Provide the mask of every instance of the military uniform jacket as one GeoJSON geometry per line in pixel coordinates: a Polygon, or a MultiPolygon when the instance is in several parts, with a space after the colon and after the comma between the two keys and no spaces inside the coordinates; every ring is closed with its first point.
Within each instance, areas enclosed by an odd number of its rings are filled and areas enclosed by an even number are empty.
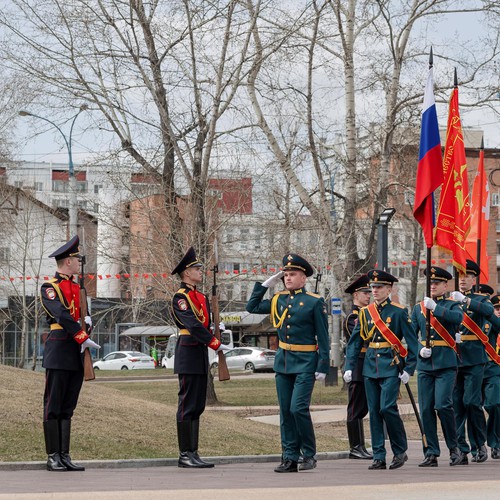
{"type": "MultiPolygon", "coordinates": [[[[278,373],[290,374],[319,372],[328,374],[329,366],[329,342],[327,313],[324,299],[318,295],[308,292],[304,288],[292,291],[281,291],[272,298],[276,301],[276,312],[283,321],[277,327],[277,332],[280,342],[288,344],[305,345],[317,345],[317,350],[305,352],[290,350],[279,348],[275,356],[274,371],[278,373]]],[[[259,314],[271,314],[271,300],[262,300],[268,288],[257,282],[246,307],[247,312],[259,314]]]]}
{"type": "MultiPolygon", "coordinates": [[[[343,327],[345,337],[347,342],[348,342],[357,323],[358,323],[360,306],[353,305],[353,309],[351,313],[346,317],[343,327]]],[[[355,369],[353,370],[352,377],[352,381],[359,382],[363,381],[363,365],[365,356],[366,348],[367,347],[363,346],[359,354],[355,369]]]]}
{"type": "MultiPolygon", "coordinates": [[[[494,315],[492,317],[488,318],[488,320],[485,324],[483,331],[487,334],[489,338],[489,342],[493,347],[496,350],[497,354],[500,354],[500,319],[494,315]]],[[[487,377],[500,376],[500,365],[499,365],[488,357],[489,360],[486,366],[485,371],[485,378],[487,377]]]]}
{"type": "MultiPolygon", "coordinates": [[[[433,341],[444,341],[431,325],[430,330],[430,337],[432,354],[430,358],[423,358],[418,355],[417,368],[418,371],[430,371],[448,368],[456,368],[458,364],[457,355],[453,348],[445,345],[432,345],[433,341]]],[[[453,300],[442,297],[435,298],[436,308],[431,313],[441,324],[447,331],[454,340],[463,319],[463,311],[458,302],[453,300]]],[[[427,334],[426,315],[423,311],[420,303],[414,306],[411,317],[412,324],[417,340],[420,332],[421,343],[418,350],[427,339],[427,334]]]]}
{"type": "MultiPolygon", "coordinates": [[[[479,327],[483,331],[488,318],[494,315],[494,308],[488,296],[483,294],[475,293],[468,291],[463,294],[471,300],[469,305],[462,305],[463,311],[468,314],[479,327]]],[[[469,340],[464,340],[459,345],[459,354],[460,352],[459,366],[471,366],[481,364],[485,364],[488,360],[483,344],[478,340],[471,341],[469,340]]],[[[459,331],[462,335],[474,335],[462,324],[459,331]]]]}
{"type": "Polygon", "coordinates": [[[61,274],[56,272],[55,277],[41,285],[41,302],[46,314],[47,322],[51,328],[45,343],[42,366],[47,369],[58,369],[74,371],[83,370],[83,356],[80,345],[89,337],[79,324],[80,316],[80,302],[79,298],[80,290],[79,285],[74,281],[72,276],[61,274]]]}
{"type": "MultiPolygon", "coordinates": [[[[377,307],[381,318],[385,323],[400,340],[406,340],[408,354],[403,364],[407,373],[411,375],[415,372],[418,346],[416,336],[411,325],[411,321],[405,308],[398,304],[394,303],[388,298],[377,307]]],[[[352,334],[347,347],[346,370],[354,370],[361,350],[366,341],[377,343],[387,342],[375,325],[366,307],[362,307],[359,313],[359,319],[352,334]]],[[[392,347],[380,348],[375,348],[368,345],[364,360],[363,373],[364,377],[375,378],[397,377],[399,373],[398,367],[393,363],[394,353],[392,347]]]]}
{"type": "Polygon", "coordinates": [[[214,345],[216,349],[220,344],[209,329],[210,321],[210,307],[208,298],[194,287],[182,282],[181,286],[172,299],[171,310],[172,317],[179,329],[189,331],[188,335],[179,335],[176,346],[174,364],[174,374],[207,374],[209,369],[208,362],[208,345],[214,345]]]}

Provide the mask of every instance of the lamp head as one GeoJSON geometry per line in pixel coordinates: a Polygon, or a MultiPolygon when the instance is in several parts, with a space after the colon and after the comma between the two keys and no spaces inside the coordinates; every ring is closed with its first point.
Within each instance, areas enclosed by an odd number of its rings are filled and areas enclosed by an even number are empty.
{"type": "Polygon", "coordinates": [[[19,115],[24,117],[25,116],[32,116],[32,114],[24,110],[20,110],[18,113],[19,115]]]}

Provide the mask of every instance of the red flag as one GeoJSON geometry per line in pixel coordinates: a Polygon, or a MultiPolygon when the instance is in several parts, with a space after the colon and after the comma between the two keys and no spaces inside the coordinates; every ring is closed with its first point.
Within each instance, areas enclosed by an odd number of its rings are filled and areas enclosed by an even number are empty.
{"type": "Polygon", "coordinates": [[[464,142],[459,111],[458,88],[455,86],[450,99],[446,143],[443,158],[443,172],[444,178],[439,205],[436,229],[436,241],[437,245],[452,252],[454,266],[460,271],[465,273],[467,254],[465,248],[465,243],[470,227],[470,206],[466,159],[464,142]]]}
{"type": "Polygon", "coordinates": [[[422,116],[420,146],[416,182],[414,210],[414,217],[421,224],[427,248],[433,247],[433,231],[435,223],[434,204],[434,191],[442,185],[443,177],[441,147],[433,87],[433,72],[431,67],[428,74],[427,84],[425,89],[422,116]]]}
{"type": "Polygon", "coordinates": [[[487,244],[489,229],[490,195],[489,186],[484,167],[484,149],[480,149],[478,168],[473,185],[471,205],[471,220],[470,231],[466,241],[466,249],[468,256],[471,260],[478,261],[478,255],[477,248],[480,243],[480,250],[479,263],[481,271],[480,283],[488,283],[489,279],[489,257],[487,253],[487,244]]]}

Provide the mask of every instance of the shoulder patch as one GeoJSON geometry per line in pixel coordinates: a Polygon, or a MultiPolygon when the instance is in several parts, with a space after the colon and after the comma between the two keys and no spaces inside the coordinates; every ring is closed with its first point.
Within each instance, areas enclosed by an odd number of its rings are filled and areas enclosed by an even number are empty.
{"type": "Polygon", "coordinates": [[[397,307],[402,309],[406,309],[407,308],[403,305],[395,302],[391,302],[391,304],[397,307]]]}
{"type": "Polygon", "coordinates": [[[54,300],[56,297],[56,293],[53,287],[46,287],[45,289],[45,293],[46,297],[50,300],[54,300]]]}
{"type": "Polygon", "coordinates": [[[180,310],[184,311],[188,309],[188,305],[186,300],[184,299],[179,299],[177,302],[177,304],[180,310]]]}

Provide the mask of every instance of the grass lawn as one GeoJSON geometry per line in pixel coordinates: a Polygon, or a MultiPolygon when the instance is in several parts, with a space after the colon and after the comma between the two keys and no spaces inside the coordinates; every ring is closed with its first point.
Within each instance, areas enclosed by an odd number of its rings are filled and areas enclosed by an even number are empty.
{"type": "MultiPolygon", "coordinates": [[[[109,459],[174,457],[178,455],[175,417],[177,385],[176,381],[167,381],[164,373],[158,382],[101,383],[87,382],[83,386],[78,407],[73,418],[72,455],[75,459],[109,459]]],[[[261,415],[271,412],[251,411],[251,405],[276,405],[276,397],[273,378],[263,379],[250,376],[221,383],[216,381],[215,386],[220,403],[229,406],[244,406],[246,411],[232,410],[206,411],[201,418],[200,451],[204,456],[255,454],[277,454],[281,453],[278,427],[245,419],[250,414],[261,415]]],[[[42,422],[42,405],[44,385],[44,374],[0,365],[0,419],[2,423],[0,441],[0,461],[21,461],[42,460],[46,458],[43,439],[42,422]]],[[[316,426],[318,451],[337,451],[346,449],[345,425],[323,424],[316,426]]],[[[345,404],[347,394],[338,387],[325,387],[317,385],[313,397],[315,404],[345,404]]]]}

